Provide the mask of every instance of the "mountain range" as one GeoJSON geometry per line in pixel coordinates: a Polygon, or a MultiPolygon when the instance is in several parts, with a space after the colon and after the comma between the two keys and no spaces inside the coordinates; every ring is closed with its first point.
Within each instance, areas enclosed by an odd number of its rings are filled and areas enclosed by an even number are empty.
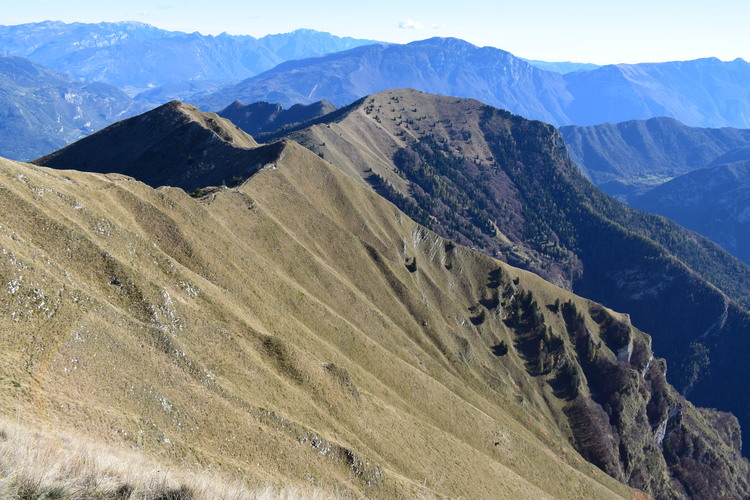
{"type": "Polygon", "coordinates": [[[265,36],[261,38],[223,34],[216,36],[162,30],[143,23],[129,22],[89,24],[48,21],[11,26],[0,26],[0,54],[27,58],[38,64],[67,74],[81,81],[107,83],[127,91],[131,96],[157,87],[172,86],[189,82],[233,82],[255,75],[271,68],[286,60],[306,58],[339,51],[374,42],[346,37],[337,37],[326,33],[303,29],[288,33],[265,36]]]}
{"type": "Polygon", "coordinates": [[[145,24],[133,22],[88,24],[49,22],[0,27],[0,129],[3,133],[0,142],[0,156],[26,161],[49,153],[123,118],[137,114],[177,98],[186,99],[216,91],[227,84],[259,73],[289,59],[308,57],[340,50],[372,42],[339,37],[311,30],[302,30],[259,38],[224,35],[216,37],[161,30],[145,24]]]}
{"type": "MultiPolygon", "coordinates": [[[[747,260],[750,151],[748,130],[705,124],[745,125],[747,62],[710,59],[670,63],[584,67],[561,63],[547,71],[498,49],[438,38],[402,45],[344,39],[308,30],[260,38],[168,32],[137,23],[68,24],[49,22],[0,29],[0,59],[0,98],[6,147],[32,164],[0,159],[0,257],[2,352],[0,367],[0,496],[31,498],[242,498],[222,487],[176,479],[212,470],[245,484],[272,484],[318,491],[333,497],[608,498],[750,498],[750,394],[746,389],[750,325],[750,267],[715,243],[747,260]],[[109,479],[115,469],[100,465],[99,476],[55,461],[40,443],[60,442],[60,450],[82,438],[133,451],[165,473],[158,495],[144,476],[109,479]],[[310,54],[224,88],[256,66],[310,54]],[[15,460],[25,453],[39,456],[36,475],[15,460]],[[37,445],[17,445],[20,428],[34,434],[37,445]],[[671,217],[715,240],[635,207],[671,217]],[[32,62],[44,58],[73,77],[32,62]],[[591,180],[632,204],[628,206],[600,190],[591,180]],[[186,94],[199,106],[169,99],[186,94]]],[[[63,450],[89,469],[97,460],[63,450]]]]}
{"type": "MultiPolygon", "coordinates": [[[[669,116],[695,127],[750,127],[747,97],[743,90],[750,72],[744,60],[725,62],[713,59],[678,62],[574,68],[524,61],[501,49],[475,46],[461,40],[436,38],[400,45],[337,37],[326,33],[304,30],[259,38],[226,35],[212,36],[165,31],[139,23],[106,23],[94,24],[46,22],[12,26],[0,26],[0,54],[25,58],[48,69],[67,74],[66,78],[81,86],[103,83],[114,85],[135,100],[132,115],[176,99],[197,104],[201,109],[219,111],[238,100],[247,104],[262,101],[281,104],[284,108],[324,100],[341,107],[363,96],[387,89],[409,87],[433,93],[473,98],[520,115],[559,126],[570,125],[584,126],[669,116]]],[[[49,145],[61,146],[54,117],[40,113],[38,140],[9,131],[6,139],[40,155],[51,152],[49,145]]],[[[83,123],[91,122],[93,131],[114,121],[84,106],[83,123]]],[[[9,158],[27,160],[36,155],[19,154],[13,146],[0,151],[9,158]]],[[[16,101],[19,111],[36,115],[35,108],[16,101]]],[[[67,135],[65,144],[82,135],[67,135]]],[[[11,91],[23,94],[23,87],[11,91]]]]}
{"type": "Polygon", "coordinates": [[[146,110],[143,106],[135,102],[119,89],[104,83],[82,83],[62,74],[37,65],[26,59],[15,57],[0,57],[0,154],[15,159],[29,160],[62,147],[115,121],[146,110]]]}
{"type": "MultiPolygon", "coordinates": [[[[665,361],[653,358],[650,338],[630,324],[629,318],[556,287],[535,276],[447,240],[414,222],[349,170],[343,170],[289,139],[261,147],[227,121],[178,102],[103,130],[51,157],[63,168],[65,157],[80,167],[118,169],[116,158],[95,156],[101,148],[127,141],[142,164],[140,175],[165,164],[159,155],[191,148],[197,137],[214,136],[203,143],[209,157],[214,143],[238,149],[237,155],[276,145],[275,153],[250,172],[242,161],[225,169],[239,178],[234,187],[203,187],[191,195],[176,187],[152,188],[129,177],[44,168],[2,160],[2,230],[6,235],[0,266],[9,283],[0,321],[16,338],[5,346],[2,377],[18,392],[3,391],[3,408],[22,408],[31,421],[51,422],[140,448],[154,456],[222,465],[251,478],[270,478],[292,484],[316,483],[355,495],[390,497],[429,495],[485,497],[638,498],[637,488],[659,498],[743,496],[750,492],[748,461],[740,456],[739,426],[730,414],[696,408],[667,384],[665,361]],[[155,130],[156,150],[141,136],[155,130]]],[[[393,104],[441,109],[443,124],[459,106],[470,116],[476,103],[403,91],[376,95],[344,111],[339,124],[320,122],[320,127],[344,133],[347,118],[377,125],[378,105],[393,104]]],[[[557,137],[553,128],[488,108],[489,118],[526,144],[506,143],[508,153],[557,137]]],[[[362,153],[386,144],[363,132],[362,153]]],[[[555,154],[562,142],[530,154],[555,154]]],[[[191,172],[177,160],[170,171],[191,172]]]]}
{"type": "Polygon", "coordinates": [[[603,190],[613,195],[627,198],[631,194],[646,190],[693,170],[707,167],[717,162],[721,163],[730,162],[733,158],[721,159],[723,155],[739,152],[750,145],[750,130],[726,127],[714,128],[688,127],[675,119],[660,117],[647,120],[633,120],[616,124],[608,123],[586,127],[570,126],[561,127],[560,131],[565,141],[572,160],[580,167],[584,174],[603,190]]]}
{"type": "Polygon", "coordinates": [[[635,207],[665,216],[695,231],[708,237],[745,262],[750,264],[750,161],[744,160],[695,170],[674,179],[630,200],[631,204],[635,207]]]}
{"type": "Polygon", "coordinates": [[[299,103],[306,104],[325,99],[340,107],[366,95],[393,88],[412,88],[426,92],[472,98],[526,117],[560,126],[572,124],[582,126],[662,116],[672,117],[692,126],[713,127],[717,126],[750,127],[749,100],[745,83],[750,75],[750,64],[740,59],[726,63],[714,58],[677,62],[610,65],[563,74],[539,69],[505,51],[490,47],[478,47],[459,39],[434,38],[401,45],[375,44],[314,58],[283,63],[273,69],[194,101],[202,109],[220,110],[236,99],[246,103],[258,101],[278,102],[285,106],[299,103]]]}

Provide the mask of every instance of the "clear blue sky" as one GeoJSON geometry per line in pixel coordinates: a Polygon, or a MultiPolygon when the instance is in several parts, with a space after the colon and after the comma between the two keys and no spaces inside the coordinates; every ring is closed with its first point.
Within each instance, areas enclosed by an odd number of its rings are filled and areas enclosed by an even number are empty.
{"type": "Polygon", "coordinates": [[[750,60],[750,0],[457,0],[449,1],[397,0],[363,1],[237,0],[130,0],[125,2],[94,0],[0,0],[0,23],[8,25],[49,20],[89,22],[134,20],[148,23],[164,29],[211,34],[227,33],[260,36],[271,33],[288,32],[298,28],[310,28],[339,35],[402,43],[435,36],[458,37],[480,46],[487,45],[507,50],[521,57],[554,61],[569,60],[594,63],[643,62],[692,59],[713,56],[727,61],[739,57],[750,60]]]}

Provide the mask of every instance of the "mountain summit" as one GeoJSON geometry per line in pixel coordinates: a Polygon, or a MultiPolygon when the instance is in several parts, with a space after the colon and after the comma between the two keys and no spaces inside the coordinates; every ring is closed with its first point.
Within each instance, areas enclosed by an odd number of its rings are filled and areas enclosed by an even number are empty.
{"type": "Polygon", "coordinates": [[[132,176],[154,187],[165,185],[180,187],[188,191],[207,186],[235,183],[275,160],[280,152],[280,145],[261,146],[250,136],[229,121],[215,114],[202,112],[193,106],[175,100],[142,115],[117,123],[50,155],[37,159],[33,163],[63,169],[77,169],[105,173],[119,173],[132,176]]]}

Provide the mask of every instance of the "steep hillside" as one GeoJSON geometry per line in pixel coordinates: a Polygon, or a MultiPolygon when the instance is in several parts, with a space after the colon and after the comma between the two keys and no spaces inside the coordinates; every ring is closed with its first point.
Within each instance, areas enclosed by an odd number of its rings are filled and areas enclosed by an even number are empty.
{"type": "Polygon", "coordinates": [[[277,159],[237,187],[210,189],[198,200],[175,188],[153,189],[128,177],[47,169],[0,160],[1,274],[8,291],[0,295],[2,346],[0,413],[20,412],[27,423],[79,430],[144,451],[171,463],[191,463],[285,484],[312,484],[376,498],[435,496],[479,498],[641,498],[612,477],[664,498],[689,495],[695,498],[748,495],[748,462],[739,456],[739,428],[731,415],[694,408],[665,383],[664,361],[652,359],[648,337],[630,326],[627,318],[559,289],[538,278],[445,240],[414,223],[381,197],[300,146],[287,141],[277,159]]]}
{"type": "Polygon", "coordinates": [[[413,88],[422,91],[475,99],[529,118],[542,120],[559,126],[573,124],[581,126],[670,115],[688,125],[708,127],[727,126],[750,128],[750,99],[747,95],[746,83],[750,77],[750,64],[740,59],[728,62],[711,59],[668,63],[603,66],[592,70],[562,74],[537,68],[505,51],[490,47],[477,47],[465,41],[449,38],[433,38],[402,45],[373,45],[324,56],[288,62],[193,102],[203,109],[219,110],[238,99],[244,102],[264,101],[275,102],[288,106],[298,103],[305,104],[324,99],[340,107],[366,95],[394,88],[413,88]]]}
{"type": "Polygon", "coordinates": [[[594,183],[604,191],[614,195],[625,196],[639,190],[646,189],[693,170],[706,167],[726,153],[750,144],[750,130],[727,128],[718,129],[689,127],[673,119],[661,117],[647,120],[636,120],[615,124],[608,123],[586,127],[568,126],[559,128],[572,159],[594,183]]]}
{"type": "Polygon", "coordinates": [[[259,169],[262,165],[273,163],[280,153],[278,146],[273,145],[260,147],[256,141],[230,122],[212,113],[204,113],[189,105],[173,101],[142,115],[117,123],[45,157],[34,160],[36,164],[65,169],[77,168],[83,170],[105,173],[115,172],[135,177],[154,187],[165,185],[180,187],[190,192],[205,186],[237,183],[259,169]]]}
{"type": "MultiPolygon", "coordinates": [[[[0,26],[0,54],[24,57],[87,82],[105,82],[127,90],[132,94],[152,88],[188,82],[211,81],[235,82],[269,69],[286,60],[310,57],[339,51],[375,42],[331,35],[313,30],[299,30],[289,33],[270,35],[260,38],[222,34],[217,37],[162,30],[143,23],[129,22],[88,24],[54,22],[49,21],[11,26],[0,26]]],[[[182,99],[190,95],[189,88],[183,88],[182,99]]]]}
{"type": "Polygon", "coordinates": [[[530,270],[558,284],[631,315],[634,325],[653,335],[656,352],[670,362],[673,383],[700,404],[735,412],[746,425],[745,443],[750,442],[749,392],[737,389],[750,377],[750,368],[742,361],[748,352],[750,268],[712,242],[665,219],[628,208],[595,188],[569,159],[561,135],[550,125],[525,119],[474,101],[401,90],[380,93],[366,98],[290,135],[364,184],[374,188],[420,222],[448,238],[530,270]]]}
{"type": "Polygon", "coordinates": [[[0,57],[0,156],[22,160],[28,160],[58,149],[117,120],[130,116],[144,110],[121,91],[109,85],[98,83],[84,84],[67,76],[37,65],[28,60],[16,57],[0,57]]]}
{"type": "Polygon", "coordinates": [[[711,239],[745,262],[750,264],[750,160],[697,170],[678,177],[639,196],[632,198],[631,203],[634,207],[668,217],[689,228],[711,239]]]}
{"type": "Polygon", "coordinates": [[[279,104],[274,104],[266,102],[257,102],[245,105],[238,101],[236,101],[217,114],[229,120],[244,131],[253,136],[272,132],[281,127],[288,127],[315,119],[330,113],[336,110],[336,106],[326,101],[321,101],[307,105],[297,104],[285,109],[279,104]]]}

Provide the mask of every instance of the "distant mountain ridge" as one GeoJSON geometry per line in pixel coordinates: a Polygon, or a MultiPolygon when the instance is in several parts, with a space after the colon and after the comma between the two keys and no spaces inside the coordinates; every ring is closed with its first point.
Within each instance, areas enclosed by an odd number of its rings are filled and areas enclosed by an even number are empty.
{"type": "Polygon", "coordinates": [[[608,123],[586,127],[570,126],[561,127],[560,131],[565,140],[572,159],[595,184],[606,192],[615,195],[626,195],[639,189],[646,189],[693,170],[709,166],[723,155],[750,144],[750,130],[725,127],[716,129],[710,128],[689,127],[672,118],[660,117],[647,120],[633,120],[616,124],[608,123]]]}
{"type": "Polygon", "coordinates": [[[26,161],[60,148],[113,122],[143,111],[144,107],[113,86],[103,83],[84,83],[19,57],[0,56],[0,155],[13,159],[26,161]]]}
{"type": "Polygon", "coordinates": [[[522,59],[531,65],[540,69],[551,71],[563,74],[569,73],[571,72],[585,70],[583,71],[592,70],[601,67],[601,65],[590,63],[585,63],[565,61],[558,62],[537,60],[522,59]]]}
{"type": "Polygon", "coordinates": [[[237,100],[216,114],[229,120],[246,132],[254,137],[266,133],[271,133],[282,127],[290,127],[329,114],[338,108],[327,101],[319,101],[308,105],[296,104],[285,110],[280,104],[274,104],[266,102],[257,102],[245,105],[237,100]]]}
{"type": "Polygon", "coordinates": [[[338,51],[373,42],[304,29],[257,38],[247,35],[238,36],[225,34],[214,36],[163,30],[139,22],[101,23],[95,24],[46,21],[12,26],[0,26],[0,54],[23,57],[86,82],[101,81],[129,91],[133,95],[151,88],[193,81],[237,81],[269,69],[286,60],[304,58],[338,51]]]}
{"type": "Polygon", "coordinates": [[[750,78],[750,64],[740,59],[724,62],[711,58],[677,62],[609,65],[590,70],[564,74],[539,69],[505,51],[490,47],[477,47],[463,40],[448,38],[434,38],[401,45],[370,45],[334,54],[282,64],[273,69],[195,101],[200,108],[218,110],[238,99],[244,102],[264,101],[280,103],[285,106],[299,103],[306,104],[325,98],[339,107],[366,95],[393,88],[414,88],[421,91],[476,99],[526,117],[558,125],[586,125],[665,116],[670,116],[692,126],[729,126],[750,128],[750,99],[746,91],[746,83],[750,78]]]}
{"type": "Polygon", "coordinates": [[[207,109],[221,109],[236,99],[245,102],[265,101],[277,102],[285,106],[301,103],[305,104],[324,99],[338,106],[346,105],[366,95],[393,88],[412,88],[432,93],[462,97],[471,97],[512,111],[520,115],[537,118],[552,123],[564,122],[566,118],[558,97],[565,93],[562,75],[537,69],[506,51],[489,47],[479,48],[465,41],[453,38],[434,38],[405,44],[381,44],[358,47],[350,50],[315,58],[287,62],[257,76],[196,101],[199,107],[207,109]]]}
{"type": "Polygon", "coordinates": [[[678,177],[630,200],[634,207],[665,216],[711,239],[750,265],[750,159],[696,170],[678,177]]]}

